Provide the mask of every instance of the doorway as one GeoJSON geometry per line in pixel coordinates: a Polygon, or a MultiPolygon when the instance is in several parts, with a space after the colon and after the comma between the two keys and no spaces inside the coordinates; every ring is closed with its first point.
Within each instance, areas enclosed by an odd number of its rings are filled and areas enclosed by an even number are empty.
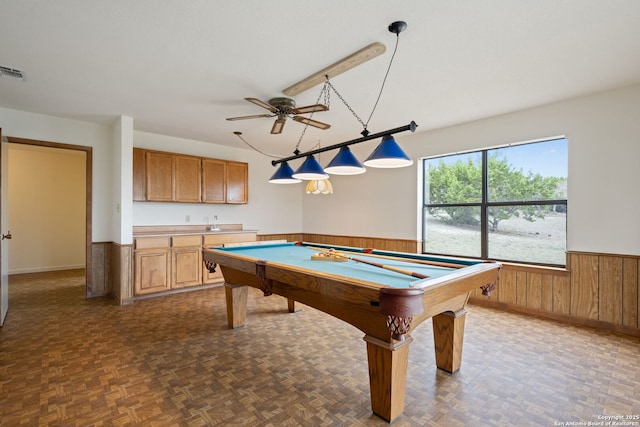
{"type": "MultiPolygon", "coordinates": [[[[84,193],[84,239],[83,237],[85,272],[85,297],[91,297],[92,265],[92,256],[91,225],[92,213],[91,209],[92,205],[92,147],[81,146],[44,141],[19,138],[7,136],[6,141],[13,144],[20,144],[38,147],[46,147],[84,153],[85,160],[84,165],[85,184],[84,193]]],[[[9,183],[10,186],[14,184],[9,183]]]]}

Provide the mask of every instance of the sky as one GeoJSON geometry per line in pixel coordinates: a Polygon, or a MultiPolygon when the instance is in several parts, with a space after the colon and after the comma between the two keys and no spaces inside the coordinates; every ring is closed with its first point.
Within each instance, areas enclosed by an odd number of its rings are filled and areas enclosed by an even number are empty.
{"type": "MultiPolygon", "coordinates": [[[[544,177],[557,177],[566,178],[568,169],[568,143],[566,139],[562,138],[548,141],[515,145],[506,147],[488,150],[490,155],[497,154],[499,158],[506,158],[511,167],[517,170],[521,170],[526,174],[530,171],[535,174],[539,174],[544,177]]],[[[468,156],[480,163],[480,152],[471,153],[432,159],[437,164],[441,159],[447,163],[453,163],[468,156]]]]}
{"type": "Polygon", "coordinates": [[[530,171],[534,173],[538,173],[543,176],[567,177],[568,163],[567,148],[568,144],[566,139],[558,139],[540,143],[536,143],[517,145],[512,146],[503,151],[502,149],[498,150],[500,158],[504,156],[502,153],[508,154],[507,157],[508,162],[516,169],[521,169],[526,173],[530,171]]]}

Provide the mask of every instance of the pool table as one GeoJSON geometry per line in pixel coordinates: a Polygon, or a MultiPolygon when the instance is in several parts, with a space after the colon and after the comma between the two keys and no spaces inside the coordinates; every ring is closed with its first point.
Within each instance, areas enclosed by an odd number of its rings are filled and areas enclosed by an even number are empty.
{"type": "Polygon", "coordinates": [[[295,312],[295,301],[312,307],[349,323],[363,332],[367,348],[372,411],[377,415],[390,422],[403,412],[411,329],[432,317],[437,367],[452,374],[460,368],[466,307],[470,292],[480,287],[487,296],[498,281],[500,263],[448,257],[437,257],[415,254],[302,242],[270,243],[217,248],[204,248],[203,259],[208,269],[221,268],[224,276],[228,323],[231,328],[245,325],[248,286],[261,289],[265,295],[277,294],[287,298],[289,312],[295,312]]]}

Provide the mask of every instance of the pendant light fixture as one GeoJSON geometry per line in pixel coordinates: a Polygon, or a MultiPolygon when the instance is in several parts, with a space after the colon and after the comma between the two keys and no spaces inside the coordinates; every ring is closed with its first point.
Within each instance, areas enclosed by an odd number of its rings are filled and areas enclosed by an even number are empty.
{"type": "Polygon", "coordinates": [[[289,166],[288,162],[284,161],[280,166],[271,178],[269,179],[269,183],[283,184],[287,184],[300,183],[302,180],[295,178],[292,176],[294,172],[292,168],[289,166]]]}
{"type": "Polygon", "coordinates": [[[342,146],[338,153],[324,169],[328,174],[343,175],[355,175],[365,173],[366,169],[353,154],[348,146],[342,146]]]}
{"type": "MultiPolygon", "coordinates": [[[[333,90],[363,126],[362,138],[355,139],[326,147],[312,150],[305,153],[300,153],[297,145],[293,156],[272,161],[272,166],[282,164],[269,182],[280,183],[292,183],[301,180],[310,180],[306,187],[306,192],[313,194],[326,194],[325,191],[332,192],[331,184],[327,180],[328,174],[343,175],[356,175],[366,172],[365,166],[379,168],[396,168],[409,166],[413,164],[413,160],[402,150],[393,137],[394,134],[409,130],[414,133],[418,125],[412,120],[408,125],[370,135],[367,126],[377,104],[377,100],[368,121],[364,123],[331,84],[327,75],[326,81],[321,92],[325,94],[326,100],[325,105],[329,106],[328,97],[329,89],[333,90]],[[362,164],[352,153],[348,146],[382,137],[380,144],[362,164]],[[313,155],[336,149],[340,149],[324,170],[313,155]],[[287,162],[304,157],[306,159],[299,168],[292,174],[287,162]]],[[[380,92],[381,93],[398,46],[399,34],[408,27],[405,21],[397,21],[388,26],[388,30],[396,35],[396,45],[386,74],[380,92]]]]}
{"type": "Polygon", "coordinates": [[[332,185],[328,179],[323,179],[321,180],[310,180],[307,184],[305,190],[307,194],[333,194],[333,189],[332,185]]]}
{"type": "Polygon", "coordinates": [[[296,179],[305,180],[320,180],[328,178],[328,174],[324,171],[322,167],[312,154],[307,155],[305,160],[299,168],[293,173],[292,177],[296,179]]]}
{"type": "Polygon", "coordinates": [[[409,166],[413,164],[413,160],[408,157],[391,135],[385,135],[378,146],[364,162],[364,165],[377,168],[396,168],[409,166]]]}
{"type": "Polygon", "coordinates": [[[337,144],[312,150],[305,153],[298,153],[286,158],[271,161],[273,166],[305,157],[307,158],[291,177],[304,180],[325,179],[329,176],[313,155],[333,150],[345,148],[351,145],[379,138],[383,138],[382,142],[365,162],[366,166],[391,168],[396,167],[403,167],[411,165],[413,162],[397,144],[392,136],[397,133],[407,131],[415,132],[418,125],[413,120],[410,124],[337,144]]]}

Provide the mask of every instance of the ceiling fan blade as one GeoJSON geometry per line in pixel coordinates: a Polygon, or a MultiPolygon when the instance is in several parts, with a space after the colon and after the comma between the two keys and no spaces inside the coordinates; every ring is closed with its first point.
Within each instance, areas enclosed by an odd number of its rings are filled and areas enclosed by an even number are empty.
{"type": "Polygon", "coordinates": [[[275,113],[278,109],[272,105],[262,101],[256,98],[243,98],[246,100],[266,109],[275,113]]]}
{"type": "Polygon", "coordinates": [[[258,118],[262,118],[273,117],[273,115],[267,114],[261,114],[263,115],[258,115],[242,116],[236,117],[226,118],[226,120],[231,121],[241,120],[258,118]]]}
{"type": "Polygon", "coordinates": [[[273,126],[271,130],[271,134],[279,134],[282,132],[286,120],[280,118],[275,120],[273,126]]]}
{"type": "Polygon", "coordinates": [[[291,113],[296,114],[304,114],[308,113],[326,111],[330,109],[326,105],[320,104],[315,104],[313,105],[306,106],[290,109],[291,113]]]}
{"type": "Polygon", "coordinates": [[[300,116],[294,116],[293,119],[294,120],[298,122],[306,124],[324,130],[328,129],[332,126],[331,125],[304,117],[300,116]]]}
{"type": "Polygon", "coordinates": [[[378,56],[382,54],[386,51],[386,46],[378,41],[367,46],[329,66],[311,75],[289,87],[283,90],[283,93],[288,96],[295,96],[317,85],[325,82],[326,76],[330,79],[378,56]]]}

